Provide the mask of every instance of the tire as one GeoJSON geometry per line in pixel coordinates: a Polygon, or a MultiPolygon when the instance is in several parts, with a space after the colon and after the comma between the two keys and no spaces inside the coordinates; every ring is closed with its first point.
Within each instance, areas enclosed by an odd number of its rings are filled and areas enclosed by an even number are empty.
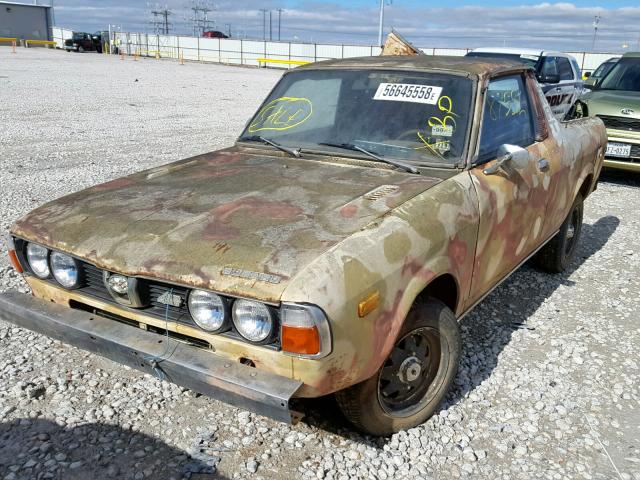
{"type": "Polygon", "coordinates": [[[559,232],[537,253],[535,263],[539,268],[550,273],[561,273],[570,265],[574,258],[576,253],[582,229],[583,215],[583,198],[581,194],[578,194],[567,217],[561,226],[559,232]]]}
{"type": "Polygon", "coordinates": [[[80,53],[84,53],[85,49],[81,46],[79,46],[77,51],[80,53]]]}
{"type": "Polygon", "coordinates": [[[461,351],[461,341],[458,325],[453,312],[442,303],[434,299],[427,299],[423,301],[418,300],[410,310],[395,345],[379,371],[371,378],[334,394],[338,404],[345,417],[356,427],[366,433],[378,436],[387,436],[399,431],[420,425],[433,415],[448,392],[457,372],[461,351]],[[393,391],[397,388],[401,390],[396,396],[393,391]]]}

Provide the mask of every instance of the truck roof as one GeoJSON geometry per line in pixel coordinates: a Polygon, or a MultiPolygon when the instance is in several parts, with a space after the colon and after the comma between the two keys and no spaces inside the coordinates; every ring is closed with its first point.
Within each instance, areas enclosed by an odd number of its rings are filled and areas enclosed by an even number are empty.
{"type": "Polygon", "coordinates": [[[342,68],[375,68],[408,69],[430,71],[438,71],[482,77],[491,76],[498,73],[529,69],[520,62],[502,59],[465,57],[459,56],[402,55],[395,56],[356,57],[352,58],[323,61],[303,66],[297,69],[342,68]]]}

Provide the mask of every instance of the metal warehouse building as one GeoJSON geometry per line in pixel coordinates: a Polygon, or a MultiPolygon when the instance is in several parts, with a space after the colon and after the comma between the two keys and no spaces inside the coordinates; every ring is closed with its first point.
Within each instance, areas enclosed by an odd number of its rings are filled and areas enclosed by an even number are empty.
{"type": "Polygon", "coordinates": [[[51,27],[53,26],[52,15],[52,7],[48,6],[0,1],[0,37],[9,37],[28,40],[29,39],[51,40],[51,27]]]}

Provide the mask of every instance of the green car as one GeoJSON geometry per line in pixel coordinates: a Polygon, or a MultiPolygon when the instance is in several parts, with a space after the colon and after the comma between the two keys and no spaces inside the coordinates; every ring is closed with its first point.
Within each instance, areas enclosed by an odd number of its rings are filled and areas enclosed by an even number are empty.
{"type": "Polygon", "coordinates": [[[592,91],[584,95],[581,100],[587,105],[589,115],[595,115],[602,119],[607,129],[608,141],[604,166],[617,169],[640,172],[640,52],[626,53],[604,78],[594,87],[592,91]]]}

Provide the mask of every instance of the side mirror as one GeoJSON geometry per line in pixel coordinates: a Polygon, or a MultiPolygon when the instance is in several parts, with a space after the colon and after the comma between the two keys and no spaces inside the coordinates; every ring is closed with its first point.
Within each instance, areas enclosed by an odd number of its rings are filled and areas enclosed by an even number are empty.
{"type": "Polygon", "coordinates": [[[497,152],[498,158],[497,162],[493,165],[483,170],[484,175],[492,175],[497,173],[504,165],[508,163],[512,164],[515,169],[523,169],[528,165],[530,158],[529,152],[525,149],[519,146],[507,144],[504,144],[499,147],[497,152]]]}
{"type": "Polygon", "coordinates": [[[550,74],[546,75],[539,75],[537,80],[541,83],[551,84],[555,84],[560,82],[560,78],[559,74],[550,74]]]}
{"type": "Polygon", "coordinates": [[[592,73],[590,72],[585,72],[584,75],[585,80],[591,77],[592,73]]]}

